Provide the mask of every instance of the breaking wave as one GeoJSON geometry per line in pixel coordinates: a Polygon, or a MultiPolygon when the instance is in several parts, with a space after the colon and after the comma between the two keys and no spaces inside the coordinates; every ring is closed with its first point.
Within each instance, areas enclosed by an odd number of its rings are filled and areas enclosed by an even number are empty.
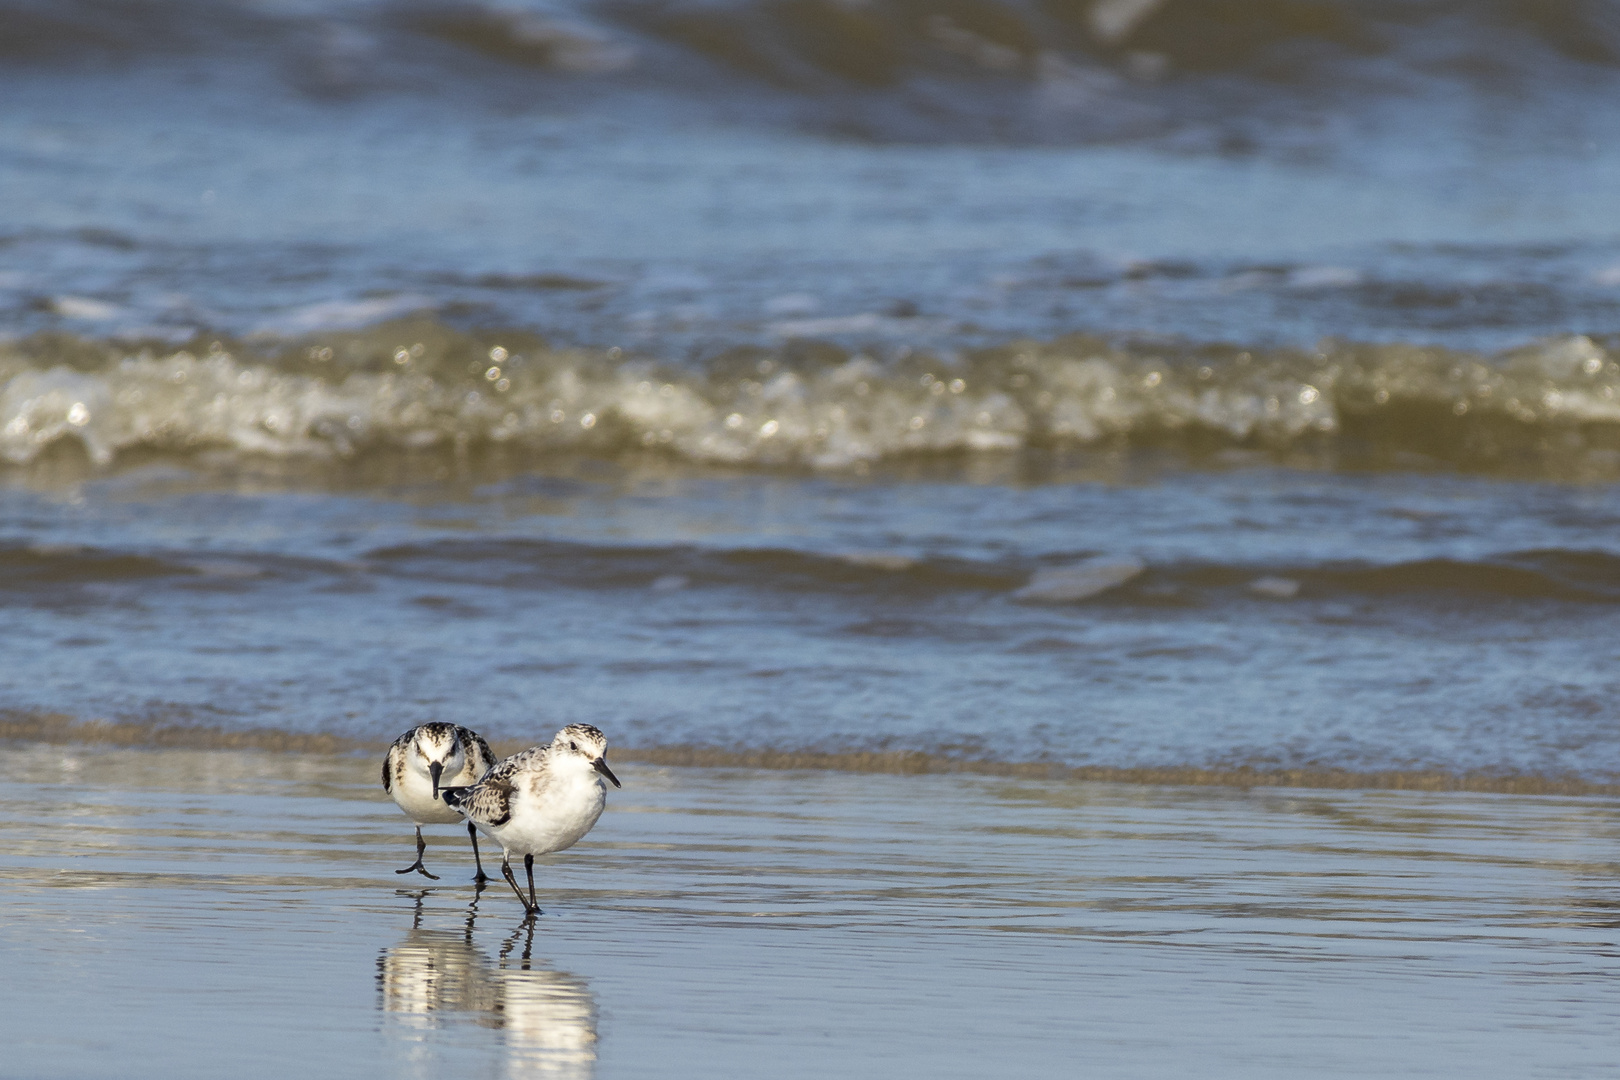
{"type": "Polygon", "coordinates": [[[898,0],[500,0],[333,0],[295,5],[179,0],[5,0],[0,3],[0,56],[14,63],[100,63],[106,58],[203,56],[271,63],[290,85],[317,96],[349,96],[431,83],[441,89],[487,85],[491,61],[505,68],[501,79],[585,79],[594,92],[619,84],[707,99],[735,112],[739,100],[765,95],[814,106],[799,118],[876,138],[1087,138],[1156,133],[1192,122],[1227,125],[1235,110],[1276,118],[1275,97],[1337,108],[1352,99],[1424,92],[1443,83],[1511,91],[1588,86],[1593,72],[1620,65],[1620,15],[1604,0],[959,0],[944,5],[898,0]]]}
{"type": "Polygon", "coordinates": [[[269,348],[212,341],[191,349],[138,348],[52,335],[0,345],[0,458],[18,467],[77,446],[98,466],[142,453],[247,455],[320,462],[376,455],[468,453],[497,448],[534,465],[565,455],[651,455],[702,466],[847,470],[886,460],[1078,448],[1166,447],[1200,455],[1244,449],[1325,454],[1340,464],[1608,476],[1620,472],[1620,364],[1609,344],[1583,336],[1565,337],[1490,356],[1413,345],[1328,342],[1313,350],[1245,350],[1224,346],[1127,346],[1079,337],[938,356],[887,347],[866,352],[810,341],[736,349],[685,367],[607,351],[552,349],[525,333],[461,332],[420,319],[327,335],[269,348]]]}

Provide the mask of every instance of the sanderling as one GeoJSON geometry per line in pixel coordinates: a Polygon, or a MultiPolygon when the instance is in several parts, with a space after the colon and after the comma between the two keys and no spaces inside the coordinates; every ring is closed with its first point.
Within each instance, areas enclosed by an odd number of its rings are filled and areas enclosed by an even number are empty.
{"type": "MultiPolygon", "coordinates": [[[[417,861],[395,873],[418,872],[437,881],[437,876],[428,872],[421,862],[425,847],[420,828],[425,824],[456,824],[464,819],[440,798],[443,788],[453,785],[464,786],[478,781],[496,761],[486,741],[470,729],[436,721],[419,726],[401,735],[389,748],[382,769],[382,786],[416,825],[417,861]]],[[[477,881],[487,881],[479,856],[475,828],[469,822],[468,831],[474,849],[477,881]]]]}
{"type": "Polygon", "coordinates": [[[530,748],[500,762],[477,783],[464,788],[445,788],[444,801],[461,812],[468,822],[503,846],[502,872],[530,916],[538,914],[533,877],[533,857],[567,849],[588,833],[600,816],[606,803],[603,776],[617,787],[621,785],[604,760],[606,740],[601,731],[587,724],[573,724],[559,731],[550,745],[530,748]],[[530,890],[526,901],[510,866],[511,856],[522,853],[530,890]]]}

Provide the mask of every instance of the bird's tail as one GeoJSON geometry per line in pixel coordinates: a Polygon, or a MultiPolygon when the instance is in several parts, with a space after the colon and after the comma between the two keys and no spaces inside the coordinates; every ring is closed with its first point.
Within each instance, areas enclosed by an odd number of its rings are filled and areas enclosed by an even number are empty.
{"type": "Polygon", "coordinates": [[[440,794],[444,802],[453,809],[460,809],[467,793],[470,789],[468,786],[440,788],[440,794]]]}

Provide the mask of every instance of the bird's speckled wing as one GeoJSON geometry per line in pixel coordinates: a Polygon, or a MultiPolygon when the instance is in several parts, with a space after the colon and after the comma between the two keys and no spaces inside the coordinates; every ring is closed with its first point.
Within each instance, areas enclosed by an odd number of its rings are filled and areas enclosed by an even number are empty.
{"type": "Polygon", "coordinates": [[[472,765],[472,773],[481,779],[497,762],[487,741],[479,734],[464,727],[457,727],[456,732],[465,757],[472,765]]]}
{"type": "Polygon", "coordinates": [[[498,827],[510,819],[512,799],[520,787],[531,787],[530,777],[544,765],[550,747],[540,746],[528,749],[505,759],[496,765],[477,783],[468,788],[458,801],[457,809],[473,824],[489,827],[498,827]]]}
{"type": "Polygon", "coordinates": [[[393,781],[402,775],[405,759],[405,753],[417,729],[413,728],[400,736],[392,743],[386,753],[382,768],[382,782],[385,792],[392,794],[393,781]]]}

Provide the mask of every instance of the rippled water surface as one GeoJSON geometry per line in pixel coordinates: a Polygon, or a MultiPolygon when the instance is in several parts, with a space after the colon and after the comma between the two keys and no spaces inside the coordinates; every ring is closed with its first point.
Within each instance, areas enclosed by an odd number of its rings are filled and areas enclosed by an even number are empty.
{"type": "Polygon", "coordinates": [[[595,722],[621,745],[833,752],[905,749],[959,757],[1117,767],[1408,769],[1611,780],[1620,770],[1612,713],[1619,564],[1609,552],[1619,511],[1612,489],[1421,475],[1336,475],[1249,465],[1195,472],[1097,459],[1033,487],[1004,477],[823,478],[670,475],[589,464],[556,476],[466,474],[441,483],[399,478],[381,494],[303,489],[269,473],[198,484],[188,471],[153,468],[46,489],[15,486],[2,495],[10,526],[0,538],[4,699],[14,714],[326,733],[377,741],[430,718],[468,723],[493,738],[536,741],[569,721],[595,722]]]}
{"type": "Polygon", "coordinates": [[[1420,1073],[1441,1076],[1594,1076],[1607,1071],[1616,1000],[1615,809],[1611,800],[1388,793],[1250,792],[910,777],[621,768],[625,786],[586,843],[540,866],[543,917],[526,929],[503,885],[474,896],[464,843],[442,828],[427,857],[446,882],[421,889],[390,873],[409,856],[409,825],[370,783],[370,759],[14,746],[4,757],[6,824],[0,832],[1,945],[9,968],[34,974],[7,996],[15,1076],[278,1075],[302,1069],[326,1075],[704,1075],[770,1066],[782,1075],[986,1075],[1014,1060],[1027,1075],[1071,1075],[1077,1055],[1106,1076],[1420,1073]],[[98,1002],[89,1027],[80,1002],[98,1002]]]}
{"type": "Polygon", "coordinates": [[[0,737],[17,738],[0,757],[0,954],[9,1075],[1000,1075],[1111,1075],[1590,1077],[1612,1073],[1620,669],[1620,20],[1599,0],[193,0],[0,0],[0,737]],[[580,720],[606,730],[628,783],[587,843],[544,866],[545,915],[530,931],[498,888],[474,898],[457,836],[433,837],[443,885],[401,881],[409,830],[372,785],[375,759],[218,751],[373,747],[424,720],[459,722],[516,747],[580,720]],[[656,769],[649,762],[826,766],[826,772],[656,769]],[[1073,779],[1177,779],[1180,788],[1073,783],[1073,779]]]}
{"type": "Polygon", "coordinates": [[[817,753],[872,750],[1108,767],[1404,770],[1608,783],[1620,772],[1614,720],[1620,400],[1616,21],[1605,4],[970,0],[955,4],[536,2],[0,0],[0,634],[0,709],[10,718],[313,731],[372,741],[438,718],[525,740],[589,719],[623,745],[817,753]]]}

